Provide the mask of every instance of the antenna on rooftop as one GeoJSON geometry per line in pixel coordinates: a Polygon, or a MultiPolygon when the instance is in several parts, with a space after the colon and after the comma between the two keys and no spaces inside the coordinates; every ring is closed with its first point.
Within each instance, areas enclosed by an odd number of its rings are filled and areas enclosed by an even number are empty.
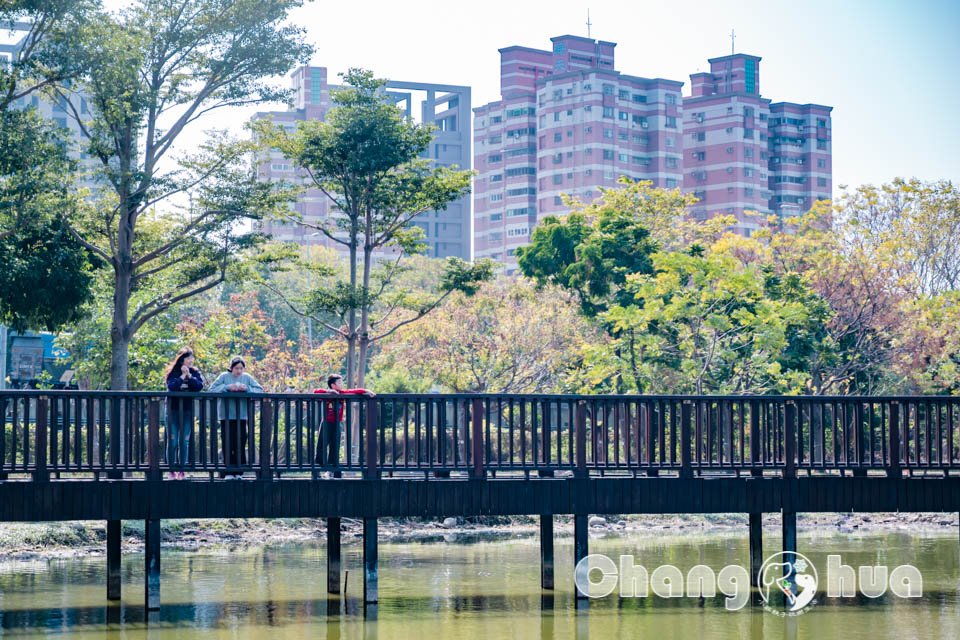
{"type": "Polygon", "coordinates": [[[735,30],[731,28],[731,35],[730,33],[731,41],[731,55],[735,54],[734,42],[735,44],[735,30]]]}
{"type": "Polygon", "coordinates": [[[586,22],[588,38],[592,37],[591,36],[591,28],[592,24],[590,21],[590,11],[588,7],[587,12],[587,22],[586,22]]]}

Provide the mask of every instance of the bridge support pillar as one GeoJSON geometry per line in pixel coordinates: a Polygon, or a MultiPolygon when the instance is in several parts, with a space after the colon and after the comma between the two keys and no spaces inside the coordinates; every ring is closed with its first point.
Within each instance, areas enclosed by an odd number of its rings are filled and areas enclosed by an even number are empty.
{"type": "Polygon", "coordinates": [[[376,518],[363,518],[363,551],[364,573],[364,604],[378,603],[378,546],[377,535],[378,527],[376,518]]]}
{"type": "Polygon", "coordinates": [[[749,553],[750,575],[750,585],[753,587],[759,587],[758,574],[763,562],[762,539],[762,513],[749,513],[749,553]]]}
{"type": "Polygon", "coordinates": [[[145,606],[147,610],[159,610],[160,606],[160,553],[161,531],[161,520],[145,520],[145,606]]]}
{"type": "Polygon", "coordinates": [[[121,520],[107,520],[107,600],[121,600],[121,587],[122,583],[121,574],[121,520]]]}
{"type": "MultiPolygon", "coordinates": [[[[796,561],[797,544],[796,525],[796,512],[790,511],[782,511],[782,550],[784,554],[783,559],[784,562],[789,562],[790,566],[784,568],[784,576],[792,572],[793,565],[796,561]]],[[[791,583],[793,581],[795,589],[795,582],[791,576],[791,583]]]]}
{"type": "Polygon", "coordinates": [[[553,515],[545,515],[540,515],[540,535],[541,569],[541,585],[544,590],[554,590],[554,562],[553,515]]]}
{"type": "Polygon", "coordinates": [[[340,518],[327,518],[327,592],[331,594],[338,594],[341,592],[340,579],[342,564],[341,557],[341,522],[340,518]]]}
{"type": "MultiPolygon", "coordinates": [[[[574,567],[575,571],[579,562],[589,554],[588,546],[588,515],[584,514],[574,514],[574,567]]],[[[574,584],[575,589],[576,599],[585,599],[589,596],[580,592],[574,584]]]]}

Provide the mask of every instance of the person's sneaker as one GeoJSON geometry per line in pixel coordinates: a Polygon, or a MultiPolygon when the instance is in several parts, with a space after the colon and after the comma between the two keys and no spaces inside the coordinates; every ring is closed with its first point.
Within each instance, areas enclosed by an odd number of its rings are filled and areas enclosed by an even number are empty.
{"type": "Polygon", "coordinates": [[[327,471],[323,473],[323,478],[326,479],[330,479],[333,477],[331,473],[332,472],[327,471]]]}

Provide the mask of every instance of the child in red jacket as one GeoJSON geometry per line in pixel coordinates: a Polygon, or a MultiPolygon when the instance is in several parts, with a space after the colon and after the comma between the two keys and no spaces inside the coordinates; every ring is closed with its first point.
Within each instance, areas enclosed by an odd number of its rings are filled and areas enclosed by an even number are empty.
{"type": "MultiPolygon", "coordinates": [[[[331,400],[324,401],[324,410],[325,418],[320,437],[320,444],[317,449],[316,458],[317,464],[330,467],[337,467],[340,444],[340,425],[343,421],[346,401],[342,400],[331,400]]],[[[313,393],[340,395],[347,394],[375,396],[373,392],[363,388],[351,389],[343,389],[342,378],[339,374],[333,374],[328,377],[327,383],[328,389],[315,389],[313,393]]],[[[336,471],[333,477],[341,477],[340,471],[336,471]]],[[[329,478],[329,471],[324,475],[329,478]]]]}

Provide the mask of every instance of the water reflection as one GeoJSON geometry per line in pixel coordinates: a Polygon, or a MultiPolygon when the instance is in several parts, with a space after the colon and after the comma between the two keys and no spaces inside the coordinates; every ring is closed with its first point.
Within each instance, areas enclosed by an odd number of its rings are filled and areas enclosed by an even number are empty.
{"type": "MultiPolygon", "coordinates": [[[[90,558],[0,564],[0,638],[94,633],[98,638],[187,638],[202,630],[216,637],[263,638],[277,633],[329,638],[412,638],[419,640],[516,637],[556,640],[645,636],[663,640],[697,637],[877,640],[916,637],[918,628],[928,637],[960,637],[960,566],[956,536],[924,538],[898,534],[885,536],[819,536],[800,539],[801,550],[824,567],[826,553],[841,553],[846,565],[915,563],[924,575],[924,597],[909,601],[893,597],[830,599],[797,619],[774,616],[755,605],[734,613],[724,610],[724,596],[700,599],[620,598],[575,601],[572,583],[572,542],[566,537],[556,542],[556,592],[542,592],[539,585],[539,557],[536,537],[447,542],[383,543],[380,550],[380,604],[363,606],[361,554],[358,546],[344,546],[344,569],[351,571],[344,596],[327,596],[323,545],[297,545],[197,552],[164,552],[160,611],[147,615],[143,607],[143,556],[124,557],[124,601],[106,604],[104,559],[90,558]]],[[[614,556],[628,552],[649,569],[668,562],[684,569],[699,563],[718,568],[747,560],[746,536],[686,538],[645,537],[634,534],[591,539],[591,550],[614,556]]],[[[768,554],[780,541],[768,539],[768,554]]]]}

